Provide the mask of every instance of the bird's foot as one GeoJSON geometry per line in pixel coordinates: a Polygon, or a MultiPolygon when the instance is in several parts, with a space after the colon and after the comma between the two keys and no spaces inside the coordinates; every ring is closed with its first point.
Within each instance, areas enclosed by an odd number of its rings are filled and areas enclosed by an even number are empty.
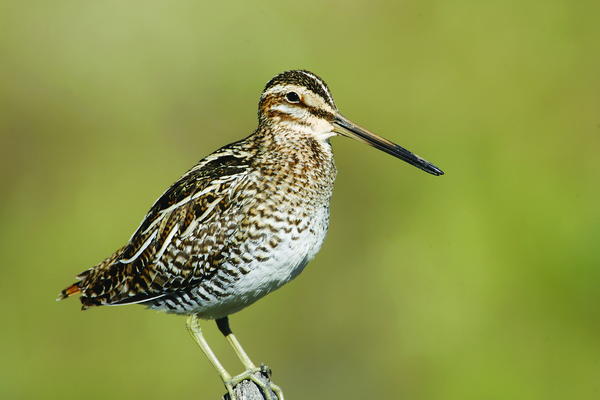
{"type": "Polygon", "coordinates": [[[227,389],[228,393],[225,397],[226,400],[240,400],[242,394],[244,394],[246,398],[250,389],[259,390],[262,397],[266,400],[284,400],[282,390],[270,380],[271,375],[271,371],[269,367],[261,364],[261,367],[249,369],[238,375],[224,382],[227,389]],[[243,387],[245,383],[250,386],[254,386],[254,388],[243,387]]]}

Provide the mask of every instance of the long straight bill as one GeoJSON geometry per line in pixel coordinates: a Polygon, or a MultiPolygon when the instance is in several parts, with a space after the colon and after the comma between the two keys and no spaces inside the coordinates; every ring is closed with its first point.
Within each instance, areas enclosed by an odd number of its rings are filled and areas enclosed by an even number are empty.
{"type": "Polygon", "coordinates": [[[335,132],[347,137],[355,139],[383,151],[400,159],[435,176],[443,175],[444,172],[431,163],[423,159],[404,148],[363,128],[355,124],[338,113],[334,120],[335,132]]]}

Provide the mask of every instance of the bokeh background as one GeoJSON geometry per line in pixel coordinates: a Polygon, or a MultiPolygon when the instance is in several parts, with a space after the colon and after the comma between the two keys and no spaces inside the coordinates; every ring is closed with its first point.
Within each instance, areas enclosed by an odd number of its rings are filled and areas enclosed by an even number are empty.
{"type": "MultiPolygon", "coordinates": [[[[82,314],[77,299],[57,304],[53,299],[80,271],[96,263],[126,241],[156,197],[196,161],[218,147],[249,134],[255,128],[257,99],[263,86],[275,73],[292,68],[309,68],[328,81],[340,109],[351,119],[409,148],[445,169],[446,176],[435,178],[375,150],[343,138],[334,139],[338,173],[329,236],[320,254],[297,280],[232,318],[232,326],[254,360],[268,363],[289,399],[600,399],[600,165],[600,7],[597,2],[560,0],[478,1],[304,1],[300,2],[114,1],[5,1],[0,1],[0,241],[1,261],[0,399],[106,399],[219,398],[224,390],[217,376],[186,333],[183,318],[131,307],[93,309],[82,314]]],[[[211,321],[204,324],[207,337],[229,370],[240,373],[241,367],[211,321]]]]}

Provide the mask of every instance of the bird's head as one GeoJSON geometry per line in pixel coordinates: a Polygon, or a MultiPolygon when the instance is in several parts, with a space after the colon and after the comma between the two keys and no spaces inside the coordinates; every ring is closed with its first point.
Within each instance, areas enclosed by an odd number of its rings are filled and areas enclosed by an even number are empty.
{"type": "Polygon", "coordinates": [[[403,160],[433,175],[442,175],[443,171],[425,160],[396,144],[369,131],[353,123],[340,114],[326,83],[316,75],[308,71],[302,70],[290,70],[277,75],[268,82],[261,96],[259,104],[259,123],[263,125],[269,125],[276,131],[297,133],[309,135],[318,140],[324,141],[338,134],[358,140],[403,160]]]}

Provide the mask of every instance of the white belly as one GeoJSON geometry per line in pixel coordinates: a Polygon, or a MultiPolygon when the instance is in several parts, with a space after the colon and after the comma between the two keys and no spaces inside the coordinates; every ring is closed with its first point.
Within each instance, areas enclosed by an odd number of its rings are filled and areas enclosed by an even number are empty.
{"type": "MultiPolygon", "coordinates": [[[[227,295],[219,298],[211,295],[201,287],[196,289],[204,294],[211,297],[211,301],[204,302],[195,310],[201,318],[216,319],[237,312],[293,279],[299,274],[320,249],[326,235],[328,226],[328,208],[324,207],[312,219],[307,228],[302,232],[293,232],[289,234],[278,234],[281,241],[277,247],[269,252],[269,259],[264,261],[255,260],[242,267],[248,272],[239,276],[225,288],[227,295]]],[[[234,266],[225,264],[219,273],[225,273],[223,269],[234,268],[234,266]]],[[[268,237],[262,241],[267,242],[268,237]]]]}

